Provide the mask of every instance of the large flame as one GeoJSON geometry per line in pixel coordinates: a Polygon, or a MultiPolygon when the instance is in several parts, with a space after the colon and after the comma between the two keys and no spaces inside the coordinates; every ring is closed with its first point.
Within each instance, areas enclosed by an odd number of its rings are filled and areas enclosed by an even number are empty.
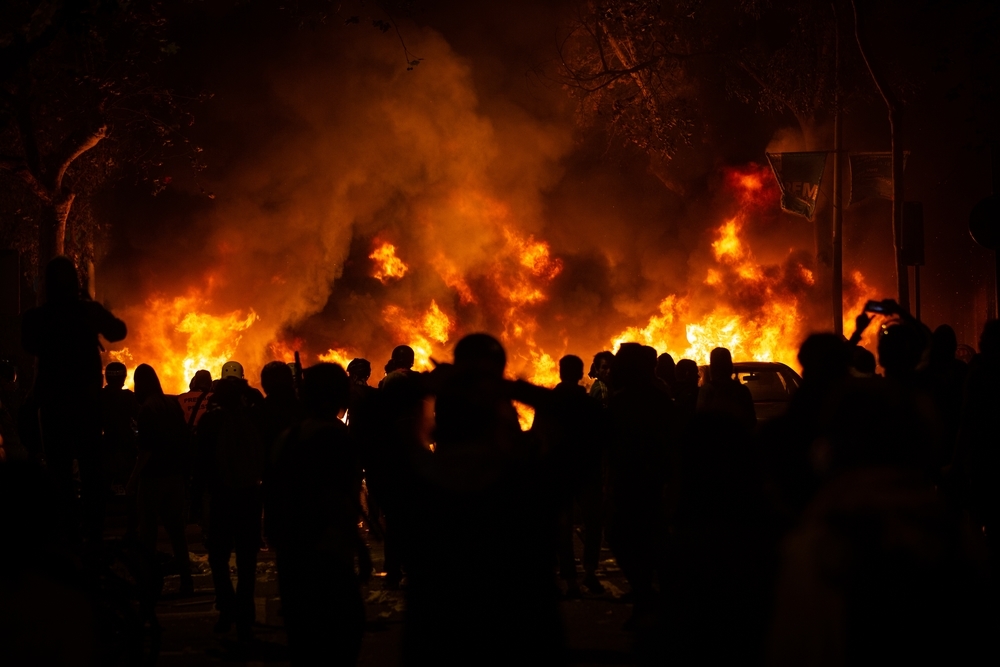
{"type": "Polygon", "coordinates": [[[383,310],[383,318],[386,325],[392,332],[395,340],[398,344],[406,344],[413,348],[415,360],[414,369],[418,371],[431,370],[433,366],[432,357],[448,341],[454,325],[450,317],[432,300],[426,312],[416,317],[408,316],[400,306],[390,305],[383,310]]]}
{"type": "Polygon", "coordinates": [[[214,377],[219,377],[222,365],[232,359],[243,335],[259,318],[252,309],[245,313],[239,310],[217,315],[209,314],[212,302],[199,291],[193,290],[187,295],[170,299],[160,295],[153,296],[147,300],[142,321],[130,323],[132,333],[129,346],[109,352],[109,358],[126,364],[130,376],[139,363],[149,363],[154,367],[165,392],[177,394],[187,391],[190,380],[198,370],[208,369],[214,377]]]}
{"type": "MultiPolygon", "coordinates": [[[[453,341],[492,322],[508,352],[508,374],[550,388],[559,382],[558,358],[571,349],[585,358],[604,345],[573,339],[572,332],[545,336],[547,350],[541,343],[539,315],[553,308],[550,289],[565,267],[546,241],[520,229],[505,202],[480,191],[470,190],[454,197],[448,215],[465,220],[488,250],[477,263],[443,245],[425,262],[445,286],[434,296],[417,297],[416,276],[396,253],[408,250],[386,242],[377,242],[369,257],[373,261],[372,276],[397,291],[386,292],[376,312],[377,324],[386,333],[377,350],[361,349],[355,340],[313,341],[314,359],[347,365],[353,357],[373,355],[392,345],[407,344],[415,350],[415,370],[430,370],[436,361],[450,360],[453,341]]],[[[704,365],[714,347],[728,347],[735,360],[779,361],[797,367],[797,349],[806,333],[805,303],[814,296],[815,275],[794,252],[782,266],[762,263],[754,255],[745,237],[761,214],[777,207],[777,191],[768,175],[758,165],[727,171],[725,182],[732,191],[735,207],[709,234],[710,259],[684,291],[665,295],[647,322],[626,327],[608,341],[612,351],[632,340],[704,365]]],[[[155,366],[167,391],[182,392],[195,371],[206,367],[217,377],[222,364],[233,356],[242,337],[258,318],[253,309],[217,313],[210,299],[197,290],[172,299],[157,295],[149,300],[141,322],[131,323],[136,336],[127,347],[109,354],[132,367],[143,360],[155,366]]],[[[874,291],[856,270],[845,279],[845,321],[850,322],[874,291]]],[[[296,350],[308,364],[309,341],[293,337],[270,342],[270,357],[290,362],[296,350]]],[[[534,415],[528,406],[516,405],[523,429],[530,427],[534,415]]],[[[865,344],[874,334],[875,326],[866,335],[865,344]]]]}
{"type": "MultiPolygon", "coordinates": [[[[667,295],[646,324],[627,328],[610,341],[611,350],[617,350],[623,342],[638,342],[671,354],[676,359],[687,358],[707,365],[712,348],[728,348],[736,361],[775,361],[798,367],[797,350],[807,332],[801,300],[807,298],[815,281],[812,270],[791,257],[784,266],[767,266],[759,262],[741,235],[758,209],[765,207],[768,199],[774,205],[778,193],[759,167],[752,165],[747,168],[728,171],[726,180],[738,205],[738,211],[715,229],[711,247],[715,263],[706,269],[703,285],[709,290],[694,303],[691,295],[667,295]],[[707,311],[698,305],[715,304],[707,311]]],[[[845,320],[850,321],[873,292],[858,270],[850,275],[845,293],[845,320]]]]}

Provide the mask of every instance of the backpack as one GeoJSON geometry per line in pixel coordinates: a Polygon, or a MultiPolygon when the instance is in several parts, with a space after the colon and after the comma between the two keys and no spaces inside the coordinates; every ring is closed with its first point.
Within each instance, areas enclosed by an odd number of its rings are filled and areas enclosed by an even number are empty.
{"type": "Polygon", "coordinates": [[[218,475],[217,479],[224,488],[232,490],[243,490],[255,487],[260,483],[264,468],[265,444],[257,414],[248,406],[242,404],[238,407],[233,407],[218,411],[216,416],[218,429],[215,441],[214,466],[218,475]]]}

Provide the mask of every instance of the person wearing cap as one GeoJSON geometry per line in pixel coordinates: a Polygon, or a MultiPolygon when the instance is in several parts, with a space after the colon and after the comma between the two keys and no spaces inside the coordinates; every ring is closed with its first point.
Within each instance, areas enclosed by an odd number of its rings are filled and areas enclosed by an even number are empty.
{"type": "Polygon", "coordinates": [[[216,633],[225,634],[236,624],[239,640],[245,643],[253,640],[252,624],[255,616],[254,595],[257,559],[261,532],[261,482],[266,454],[263,418],[263,397],[260,391],[248,385],[240,362],[230,361],[222,366],[221,378],[216,384],[204,416],[200,419],[196,436],[201,471],[208,496],[208,527],[206,543],[215,590],[219,619],[215,627],[216,633]],[[238,582],[235,591],[230,580],[229,559],[235,550],[238,582]]]}

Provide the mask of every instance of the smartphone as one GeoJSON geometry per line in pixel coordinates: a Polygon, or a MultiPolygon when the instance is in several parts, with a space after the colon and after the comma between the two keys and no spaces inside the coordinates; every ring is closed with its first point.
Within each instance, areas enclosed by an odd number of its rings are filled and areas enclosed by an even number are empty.
{"type": "Polygon", "coordinates": [[[889,310],[884,302],[881,301],[869,300],[866,304],[864,308],[864,312],[869,312],[881,314],[887,314],[889,310]]]}

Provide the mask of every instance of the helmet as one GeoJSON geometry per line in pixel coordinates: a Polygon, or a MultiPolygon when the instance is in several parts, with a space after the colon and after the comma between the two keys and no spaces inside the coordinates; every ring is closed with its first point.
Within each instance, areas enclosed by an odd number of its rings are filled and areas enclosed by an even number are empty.
{"type": "Polygon", "coordinates": [[[232,377],[243,379],[244,377],[244,371],[243,367],[239,362],[233,361],[229,361],[222,366],[221,375],[222,380],[232,377]]]}

